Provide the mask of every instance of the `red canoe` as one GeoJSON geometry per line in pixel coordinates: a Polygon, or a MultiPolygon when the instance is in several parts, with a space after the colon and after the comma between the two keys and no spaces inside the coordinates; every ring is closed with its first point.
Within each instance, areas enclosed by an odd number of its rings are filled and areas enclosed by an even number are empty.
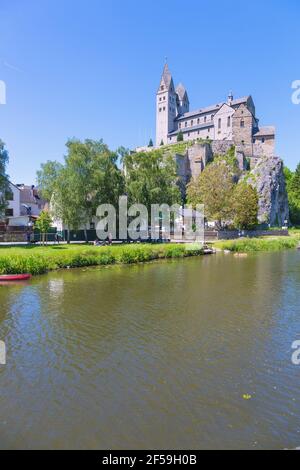
{"type": "Polygon", "coordinates": [[[31,278],[31,274],[22,274],[20,275],[0,275],[0,281],[20,281],[27,280],[31,278]]]}

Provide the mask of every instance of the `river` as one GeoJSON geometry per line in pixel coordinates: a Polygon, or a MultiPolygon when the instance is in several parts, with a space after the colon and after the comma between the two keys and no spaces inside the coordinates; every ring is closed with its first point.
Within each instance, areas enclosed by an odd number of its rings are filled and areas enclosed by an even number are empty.
{"type": "Polygon", "coordinates": [[[276,253],[262,253],[240,258],[224,254],[131,266],[82,269],[55,272],[32,279],[28,284],[0,285],[0,339],[6,342],[8,364],[0,366],[0,447],[6,449],[277,449],[300,447],[300,367],[292,364],[292,343],[300,337],[300,250],[276,253]]]}

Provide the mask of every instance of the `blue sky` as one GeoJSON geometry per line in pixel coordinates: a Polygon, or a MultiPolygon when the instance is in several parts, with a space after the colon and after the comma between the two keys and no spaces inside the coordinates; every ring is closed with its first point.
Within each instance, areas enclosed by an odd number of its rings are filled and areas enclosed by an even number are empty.
{"type": "Polygon", "coordinates": [[[148,142],[150,137],[155,138],[155,96],[166,55],[175,81],[184,83],[188,91],[192,108],[203,107],[225,99],[230,89],[235,97],[252,94],[261,125],[275,125],[277,129],[277,154],[283,157],[287,165],[293,169],[300,160],[300,105],[294,105],[291,100],[291,83],[300,78],[299,55],[300,33],[300,2],[296,0],[279,1],[271,0],[244,2],[227,0],[210,2],[198,0],[183,1],[133,0],[0,0],[0,80],[5,81],[7,88],[7,104],[0,107],[0,138],[5,141],[10,152],[9,175],[15,183],[34,183],[36,171],[41,163],[49,159],[62,160],[65,152],[65,143],[70,137],[102,139],[113,149],[121,145],[131,148],[148,142]]]}

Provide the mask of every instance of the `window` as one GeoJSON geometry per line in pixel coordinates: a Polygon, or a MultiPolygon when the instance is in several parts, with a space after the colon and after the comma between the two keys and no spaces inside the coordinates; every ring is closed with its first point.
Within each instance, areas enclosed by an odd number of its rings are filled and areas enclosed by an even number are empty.
{"type": "Polygon", "coordinates": [[[193,126],[193,120],[191,120],[191,126],[193,126]]]}
{"type": "Polygon", "coordinates": [[[244,120],[241,120],[240,125],[241,128],[244,128],[245,127],[245,123],[244,120]]]}
{"type": "Polygon", "coordinates": [[[219,118],[218,121],[218,129],[221,129],[221,118],[219,118]]]}
{"type": "Polygon", "coordinates": [[[231,119],[230,116],[228,116],[227,121],[227,127],[230,127],[231,123],[231,119]]]}
{"type": "Polygon", "coordinates": [[[163,111],[162,110],[162,108],[159,108],[159,112],[163,111]]]}
{"type": "Polygon", "coordinates": [[[187,127],[187,122],[185,122],[185,127],[187,127]]]}
{"type": "Polygon", "coordinates": [[[159,100],[160,101],[163,99],[160,97],[159,100]]]}
{"type": "Polygon", "coordinates": [[[210,128],[208,128],[208,132],[210,132],[210,128]]]}
{"type": "Polygon", "coordinates": [[[262,143],[265,143],[265,138],[262,138],[262,143]]]}
{"type": "Polygon", "coordinates": [[[179,123],[179,129],[181,129],[181,123],[179,123]]]}
{"type": "Polygon", "coordinates": [[[165,111],[165,109],[167,108],[163,107],[163,111],[165,111]]]}
{"type": "Polygon", "coordinates": [[[164,100],[167,98],[164,96],[163,99],[164,100]]]}
{"type": "Polygon", "coordinates": [[[188,138],[190,135],[190,133],[188,133],[188,138]]]}
{"type": "Polygon", "coordinates": [[[199,117],[197,120],[197,124],[199,125],[200,121],[199,117]]]}
{"type": "Polygon", "coordinates": [[[162,84],[161,89],[162,90],[164,90],[164,86],[162,84]]]}
{"type": "Polygon", "coordinates": [[[207,116],[204,116],[204,121],[206,124],[207,120],[207,116]]]}
{"type": "Polygon", "coordinates": [[[12,191],[8,190],[7,192],[6,190],[5,197],[6,201],[14,201],[14,195],[12,191]]]}
{"type": "Polygon", "coordinates": [[[243,139],[241,142],[241,143],[243,146],[245,142],[244,141],[243,139]]]}
{"type": "Polygon", "coordinates": [[[6,209],[5,212],[5,216],[8,217],[13,217],[14,213],[13,215],[13,209],[6,209]]]}

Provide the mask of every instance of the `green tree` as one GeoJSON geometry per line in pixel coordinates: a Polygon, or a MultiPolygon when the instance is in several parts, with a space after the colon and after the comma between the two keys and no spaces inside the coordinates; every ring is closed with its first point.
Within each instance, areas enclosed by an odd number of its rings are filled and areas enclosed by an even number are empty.
{"type": "Polygon", "coordinates": [[[47,235],[51,226],[52,222],[52,219],[48,211],[44,210],[40,213],[40,214],[38,218],[35,223],[35,227],[40,231],[42,244],[45,245],[45,241],[47,244],[47,235]]]}
{"type": "MultiPolygon", "coordinates": [[[[51,210],[55,218],[61,219],[68,230],[68,242],[70,238],[70,229],[78,230],[82,225],[86,227],[95,215],[98,204],[109,203],[117,206],[119,196],[124,193],[124,177],[117,165],[118,157],[127,154],[126,149],[119,149],[119,153],[111,152],[102,140],[98,141],[88,140],[82,141],[73,138],[67,142],[67,154],[65,158],[65,164],[61,166],[55,162],[47,162],[38,173],[38,182],[42,189],[42,194],[51,200],[51,210]]],[[[87,232],[85,227],[85,234],[87,241],[87,232]]]]}
{"type": "Polygon", "coordinates": [[[6,169],[9,159],[8,151],[6,150],[5,145],[0,139],[0,217],[3,217],[5,213],[5,210],[7,206],[6,194],[9,190],[9,186],[8,177],[6,173],[6,169]]]}
{"type": "Polygon", "coordinates": [[[50,202],[55,189],[59,175],[63,168],[62,164],[56,161],[47,161],[46,163],[42,164],[40,170],[37,171],[37,182],[40,194],[46,200],[50,202]]]}
{"type": "Polygon", "coordinates": [[[290,212],[290,220],[293,225],[300,225],[300,200],[299,191],[300,193],[299,187],[300,183],[299,179],[300,169],[300,163],[294,173],[286,167],[284,168],[284,172],[288,197],[289,206],[290,212]]]}
{"type": "Polygon", "coordinates": [[[154,146],[153,142],[154,141],[150,138],[149,142],[148,147],[153,147],[154,146]]]}
{"type": "Polygon", "coordinates": [[[176,164],[173,156],[164,154],[162,150],[155,150],[145,153],[139,153],[127,154],[123,159],[125,174],[126,191],[130,204],[137,203],[144,204],[147,208],[150,215],[151,204],[161,204],[165,203],[170,205],[181,202],[181,194],[178,185],[178,180],[176,164]]]}
{"type": "Polygon", "coordinates": [[[182,142],[184,139],[183,133],[184,132],[180,131],[179,132],[177,135],[177,142],[182,142]]]}
{"type": "Polygon", "coordinates": [[[257,190],[243,181],[235,186],[233,193],[233,206],[234,224],[237,228],[242,229],[253,229],[257,225],[258,211],[258,203],[259,199],[258,197],[257,190]]]}
{"type": "Polygon", "coordinates": [[[198,204],[204,204],[204,209],[205,217],[210,220],[215,221],[218,228],[221,229],[225,223],[231,220],[233,215],[232,200],[234,186],[232,170],[224,161],[218,160],[206,166],[206,167],[201,174],[195,179],[190,182],[187,187],[187,197],[188,203],[194,207],[198,204]]]}
{"type": "Polygon", "coordinates": [[[79,230],[81,223],[81,212],[78,204],[78,200],[74,198],[73,183],[74,176],[68,167],[63,167],[62,171],[59,174],[51,201],[51,213],[54,219],[61,220],[63,224],[67,229],[67,240],[70,244],[70,229],[79,230]]]}
{"type": "Polygon", "coordinates": [[[110,151],[103,141],[86,140],[82,142],[78,140],[70,140],[67,144],[68,154],[66,157],[66,166],[68,170],[70,185],[81,219],[81,223],[85,225],[90,222],[95,215],[97,207],[101,204],[105,203],[109,203],[117,207],[119,197],[124,191],[124,181],[123,176],[120,170],[117,166],[118,155],[110,151]]]}

